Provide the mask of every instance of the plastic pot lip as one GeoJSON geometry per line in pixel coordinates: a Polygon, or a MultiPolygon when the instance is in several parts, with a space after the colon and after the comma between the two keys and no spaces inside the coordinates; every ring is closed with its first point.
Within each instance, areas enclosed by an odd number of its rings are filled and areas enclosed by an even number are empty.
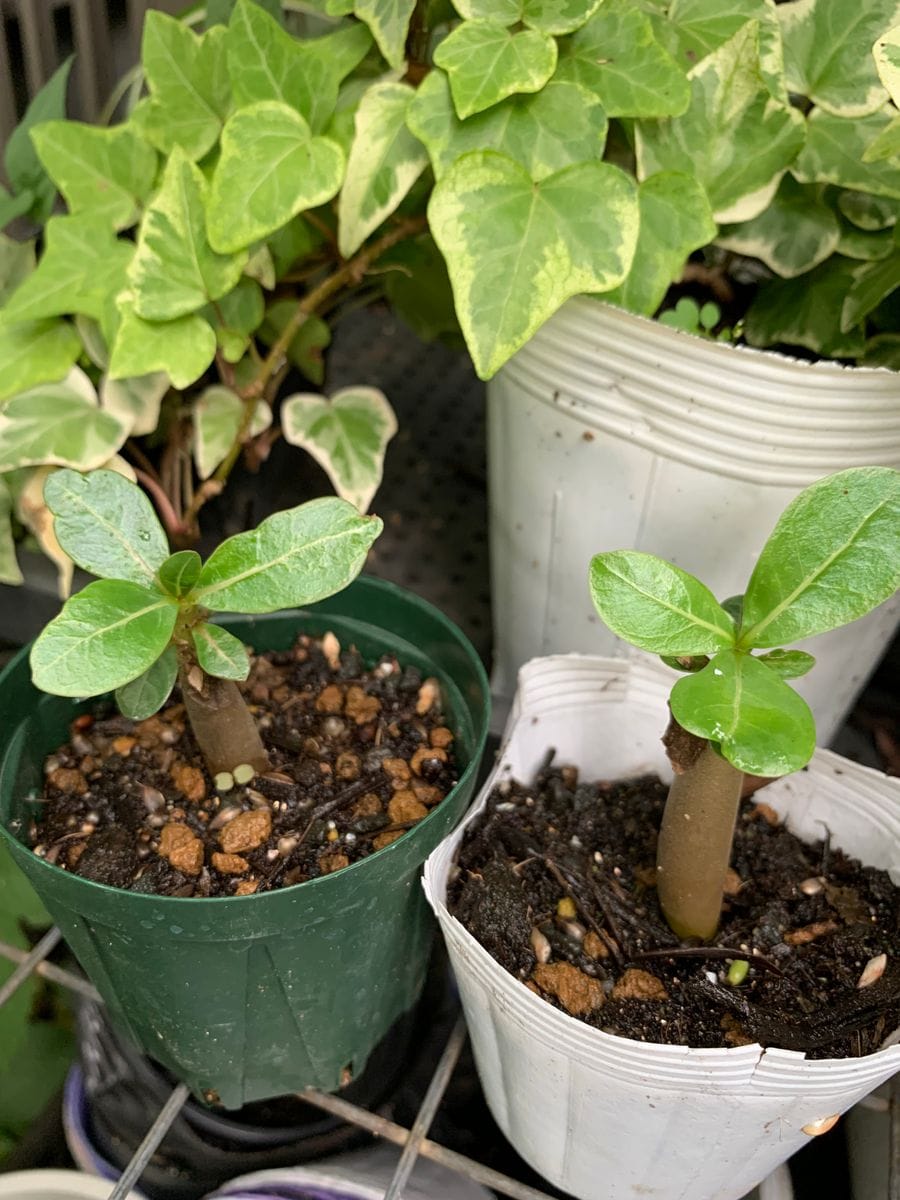
{"type": "MultiPolygon", "coordinates": [[[[75,1171],[52,1169],[40,1169],[0,1175],[0,1200],[23,1200],[31,1195],[37,1200],[45,1200],[50,1189],[56,1189],[58,1195],[70,1197],[74,1200],[107,1200],[111,1187],[109,1180],[75,1171]]],[[[130,1200],[139,1200],[139,1192],[130,1192],[130,1200]]]]}
{"type": "MultiPolygon", "coordinates": [[[[437,607],[414,593],[391,582],[370,576],[359,576],[358,582],[403,604],[411,604],[424,610],[445,626],[468,658],[477,678],[485,716],[476,732],[476,741],[468,763],[448,795],[401,838],[338,871],[285,888],[243,896],[215,897],[175,897],[129,891],[82,878],[34,855],[29,848],[15,838],[4,822],[0,820],[0,844],[5,841],[14,853],[26,853],[52,879],[64,879],[71,885],[89,890],[85,894],[100,896],[128,896],[129,904],[158,907],[162,904],[171,910],[189,905],[192,912],[199,914],[204,907],[210,913],[234,912],[236,906],[255,902],[260,913],[266,903],[273,906],[289,894],[319,897],[344,883],[376,859],[380,862],[403,852],[438,820],[442,807],[477,774],[487,739],[490,721],[490,687],[486,671],[477,652],[466,634],[437,607]]],[[[0,689],[4,687],[5,680],[30,654],[33,642],[21,647],[0,674],[0,689]]],[[[289,609],[270,614],[241,614],[241,618],[252,622],[256,616],[290,618],[295,617],[299,623],[314,615],[307,610],[289,609]]],[[[365,624],[365,616],[354,618],[365,624]]]]}

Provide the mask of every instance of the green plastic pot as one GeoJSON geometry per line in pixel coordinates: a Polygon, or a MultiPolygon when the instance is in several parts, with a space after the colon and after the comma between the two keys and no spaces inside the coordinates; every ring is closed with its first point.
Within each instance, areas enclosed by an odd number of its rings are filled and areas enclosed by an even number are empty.
{"type": "Polygon", "coordinates": [[[280,891],[225,899],[166,898],[129,892],[90,882],[35,857],[19,840],[36,808],[44,758],[67,739],[70,720],[89,705],[43,694],[32,686],[26,647],[0,675],[0,831],[117,1022],[145,1052],[190,1085],[196,1094],[232,1107],[311,1086],[336,1090],[347,1067],[355,1076],[391,1025],[416,1002],[425,977],[433,927],[418,880],[427,854],[455,827],[471,798],[488,728],[490,694],[482,664],[466,637],[435,608],[410,593],[382,581],[362,577],[343,592],[304,611],[229,620],[227,625],[258,651],[289,648],[299,633],[320,634],[332,628],[343,645],[353,643],[370,663],[386,652],[442,680],[461,766],[459,783],[442,803],[402,838],[342,871],[280,891]]]}

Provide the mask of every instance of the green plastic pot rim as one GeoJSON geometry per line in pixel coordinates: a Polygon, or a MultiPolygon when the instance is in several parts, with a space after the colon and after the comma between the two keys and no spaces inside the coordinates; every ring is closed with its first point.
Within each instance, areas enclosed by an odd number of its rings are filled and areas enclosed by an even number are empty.
{"type": "MultiPolygon", "coordinates": [[[[0,822],[0,838],[6,839],[14,851],[26,853],[52,877],[61,877],[89,890],[94,895],[127,895],[130,903],[152,905],[166,904],[189,905],[197,912],[205,906],[217,912],[231,911],[238,905],[274,903],[287,894],[304,890],[307,895],[321,895],[330,886],[334,887],[376,860],[383,861],[409,847],[411,840],[437,818],[443,805],[477,772],[486,743],[489,723],[486,719],[476,734],[476,742],[468,763],[448,795],[412,828],[388,845],[338,871],[284,888],[242,896],[212,897],[181,897],[135,892],[82,878],[42,859],[13,835],[4,822],[0,822]]],[[[487,675],[480,658],[467,635],[437,607],[410,591],[388,581],[365,575],[365,585],[395,596],[403,602],[411,598],[452,630],[474,666],[487,712],[490,706],[490,689],[487,675]]],[[[21,648],[0,674],[0,689],[6,675],[30,655],[32,642],[21,648]]],[[[293,615],[302,618],[315,614],[306,609],[278,610],[277,614],[254,614],[250,616],[293,615]]]]}

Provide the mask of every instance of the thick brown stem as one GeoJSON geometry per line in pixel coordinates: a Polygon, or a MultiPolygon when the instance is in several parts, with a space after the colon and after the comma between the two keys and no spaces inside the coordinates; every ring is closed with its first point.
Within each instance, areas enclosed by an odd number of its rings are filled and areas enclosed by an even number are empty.
{"type": "Polygon", "coordinates": [[[715,933],[719,922],[725,877],[728,867],[744,775],[707,744],[690,768],[675,776],[667,799],[659,836],[657,859],[657,886],[660,903],[667,920],[677,936],[710,939],[715,933]]]}
{"type": "Polygon", "coordinates": [[[190,724],[210,772],[214,776],[222,772],[232,772],[240,764],[250,764],[258,772],[265,772],[269,766],[269,760],[255,723],[235,683],[206,675],[196,666],[189,669],[182,666],[179,676],[185,707],[190,724]]]}

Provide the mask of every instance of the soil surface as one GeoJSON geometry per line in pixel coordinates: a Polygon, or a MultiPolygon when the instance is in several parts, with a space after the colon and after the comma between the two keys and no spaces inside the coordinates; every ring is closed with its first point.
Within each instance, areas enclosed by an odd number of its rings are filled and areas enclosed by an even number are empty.
{"type": "Polygon", "coordinates": [[[550,1003],[604,1031],[640,1041],[710,1047],[760,1043],[805,1052],[813,1058],[860,1056],[875,1051],[900,1024],[900,891],[883,871],[862,866],[825,842],[805,844],[783,827],[760,791],[744,804],[738,824],[719,934],[711,945],[680,943],[662,918],[654,886],[656,838],[667,790],[655,776],[617,782],[579,783],[576,769],[547,764],[529,788],[511,780],[501,783],[465,839],[450,892],[450,909],[503,967],[550,1003]]]}
{"type": "Polygon", "coordinates": [[[209,775],[177,698],[154,717],[138,722],[115,715],[101,720],[82,714],[72,724],[70,741],[46,760],[42,818],[30,828],[30,844],[37,854],[82,877],[123,889],[180,897],[245,895],[297,884],[343,868],[393,842],[443,800],[456,782],[452,732],[444,725],[439,685],[389,656],[368,670],[355,648],[342,649],[332,633],[317,641],[302,636],[292,651],[257,656],[242,690],[255,715],[272,767],[242,784],[209,775]]]}

